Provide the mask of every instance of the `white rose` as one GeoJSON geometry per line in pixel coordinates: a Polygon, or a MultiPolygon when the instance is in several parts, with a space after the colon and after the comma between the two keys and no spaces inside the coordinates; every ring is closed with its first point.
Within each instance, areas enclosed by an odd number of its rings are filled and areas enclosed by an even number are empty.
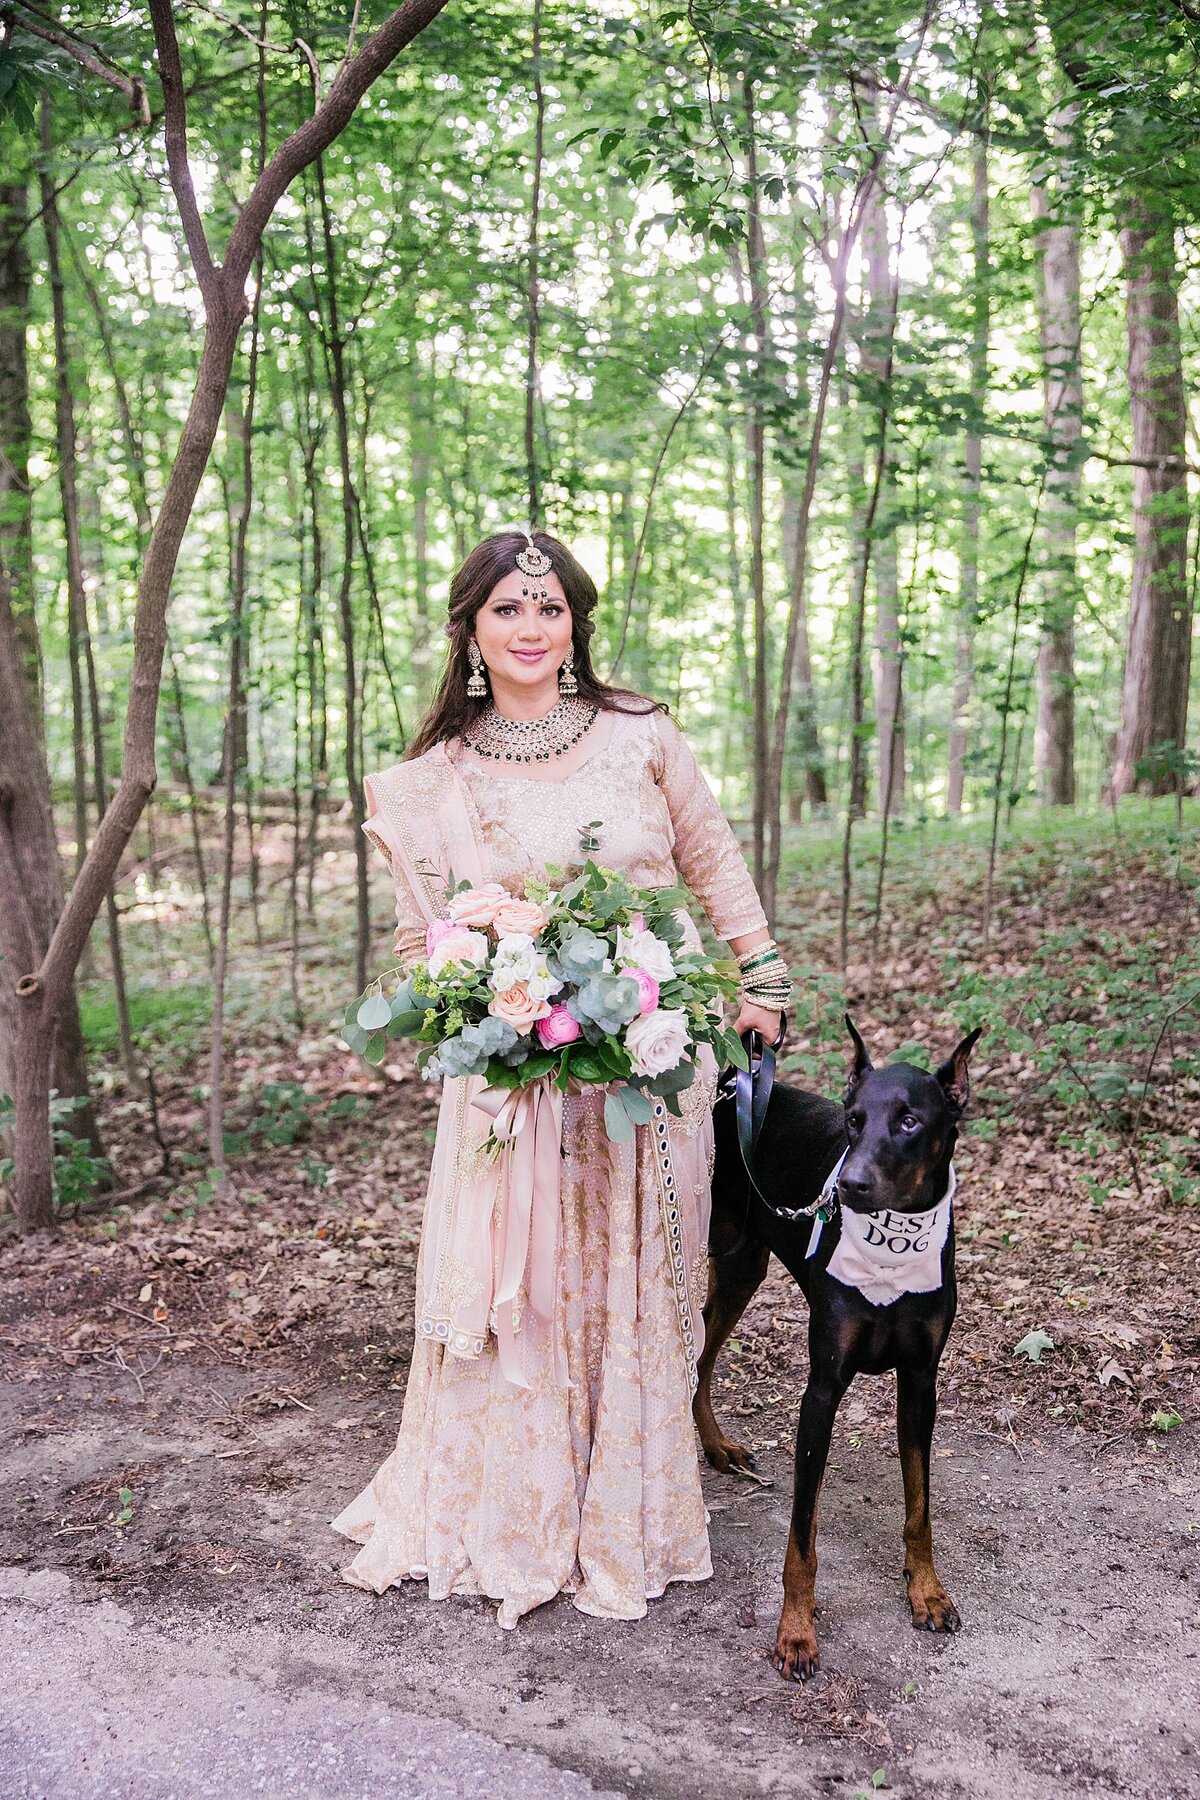
{"type": "Polygon", "coordinates": [[[617,960],[626,966],[642,968],[660,982],[668,981],[674,976],[675,970],[669,946],[652,932],[645,930],[627,930],[618,926],[617,939],[617,960]]]}
{"type": "Polygon", "coordinates": [[[437,976],[448,963],[480,967],[487,961],[489,942],[485,933],[462,928],[447,933],[439,939],[428,959],[428,971],[431,976],[437,976]]]}
{"type": "Polygon", "coordinates": [[[533,974],[526,979],[526,986],[531,998],[539,1000],[547,999],[561,990],[564,983],[550,975],[547,962],[544,956],[539,958],[533,974]]]}
{"type": "Polygon", "coordinates": [[[635,1073],[653,1077],[675,1068],[685,1053],[689,1042],[687,1015],[683,1010],[656,1009],[633,1020],[625,1031],[624,1042],[635,1073]]]}
{"type": "Polygon", "coordinates": [[[526,983],[536,974],[540,957],[532,937],[527,934],[506,934],[500,938],[494,954],[490,983],[495,991],[500,992],[520,983],[526,983]]]}

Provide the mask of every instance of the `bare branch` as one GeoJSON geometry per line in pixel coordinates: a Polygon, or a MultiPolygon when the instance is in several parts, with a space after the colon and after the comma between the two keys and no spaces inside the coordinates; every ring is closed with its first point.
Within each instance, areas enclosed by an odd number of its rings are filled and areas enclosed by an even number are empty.
{"type": "Polygon", "coordinates": [[[216,274],[198,206],[188,157],[186,104],[181,62],[171,0],[149,0],[149,8],[157,50],[165,113],[165,141],[169,174],[194,269],[207,306],[218,303],[219,292],[216,274]]]}
{"type": "Polygon", "coordinates": [[[259,37],[249,28],[205,0],[188,0],[188,4],[193,8],[208,14],[261,50],[283,56],[291,56],[292,50],[290,45],[273,43],[264,37],[259,37]]]}

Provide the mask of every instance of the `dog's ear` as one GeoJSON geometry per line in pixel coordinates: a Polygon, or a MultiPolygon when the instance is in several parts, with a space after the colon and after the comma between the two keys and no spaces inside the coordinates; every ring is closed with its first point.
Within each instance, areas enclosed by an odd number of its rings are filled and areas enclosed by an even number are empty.
{"type": "Polygon", "coordinates": [[[982,1027],[977,1027],[962,1040],[947,1060],[936,1071],[936,1079],[940,1085],[952,1112],[957,1116],[961,1116],[965,1109],[969,1095],[969,1083],[968,1062],[971,1051],[982,1033],[982,1027]]]}
{"type": "Polygon", "coordinates": [[[849,1072],[847,1098],[855,1090],[865,1075],[874,1068],[861,1036],[848,1013],[844,1016],[846,1026],[852,1040],[855,1052],[853,1064],[849,1072]]]}

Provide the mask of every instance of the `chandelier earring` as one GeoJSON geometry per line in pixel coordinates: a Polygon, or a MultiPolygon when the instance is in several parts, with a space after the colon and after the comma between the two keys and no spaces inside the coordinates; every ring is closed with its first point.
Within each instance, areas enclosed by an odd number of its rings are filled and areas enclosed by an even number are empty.
{"type": "Polygon", "coordinates": [[[485,698],[489,692],[484,672],[484,660],[476,640],[473,636],[468,641],[467,649],[471,670],[466,686],[467,695],[476,699],[485,698]]]}
{"type": "Polygon", "coordinates": [[[558,681],[559,691],[561,695],[575,696],[578,691],[578,685],[574,669],[574,648],[573,643],[568,646],[566,655],[558,671],[558,681]]]}

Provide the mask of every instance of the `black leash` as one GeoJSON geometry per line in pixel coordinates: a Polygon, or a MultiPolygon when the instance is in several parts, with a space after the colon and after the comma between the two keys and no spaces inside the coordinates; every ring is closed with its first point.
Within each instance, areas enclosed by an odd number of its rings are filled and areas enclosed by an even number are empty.
{"type": "Polygon", "coordinates": [[[778,1037],[769,1046],[755,1027],[741,1035],[747,1051],[749,1069],[729,1068],[720,1077],[714,1104],[734,1098],[738,1144],[748,1180],[746,1210],[739,1235],[733,1246],[720,1252],[709,1251],[712,1256],[728,1257],[740,1250],[746,1241],[752,1191],[775,1217],[787,1222],[816,1217],[826,1221],[837,1207],[836,1190],[828,1196],[823,1193],[810,1205],[794,1208],[779,1206],[763,1189],[756,1174],[755,1157],[775,1081],[776,1053],[786,1033],[787,1016],[784,1012],[778,1037]]]}

